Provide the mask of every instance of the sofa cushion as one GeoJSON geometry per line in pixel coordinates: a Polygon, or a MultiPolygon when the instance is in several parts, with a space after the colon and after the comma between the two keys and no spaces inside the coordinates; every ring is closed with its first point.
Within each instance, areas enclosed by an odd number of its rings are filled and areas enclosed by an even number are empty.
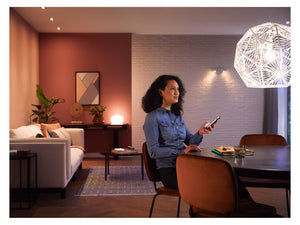
{"type": "Polygon", "coordinates": [[[29,138],[36,137],[37,133],[38,134],[42,135],[42,133],[38,124],[31,124],[33,125],[22,126],[15,129],[11,129],[10,132],[10,138],[29,138]]]}
{"type": "Polygon", "coordinates": [[[61,132],[65,137],[66,138],[71,139],[71,137],[69,133],[67,132],[65,128],[61,127],[62,128],[59,128],[61,132]]]}
{"type": "Polygon", "coordinates": [[[48,131],[50,137],[55,138],[66,138],[71,140],[71,136],[69,134],[64,128],[65,127],[60,127],[60,128],[50,131],[48,131]]]}
{"type": "Polygon", "coordinates": [[[78,148],[78,146],[73,146],[75,147],[71,147],[70,152],[71,150],[71,170],[72,174],[74,174],[80,165],[84,157],[84,150],[83,152],[81,148],[78,148]]]}
{"type": "Polygon", "coordinates": [[[61,138],[70,138],[70,136],[66,130],[62,127],[54,130],[53,131],[57,133],[57,135],[61,138]]]}
{"type": "Polygon", "coordinates": [[[50,136],[47,131],[51,131],[57,129],[61,127],[60,123],[51,124],[41,123],[41,129],[42,133],[44,136],[45,137],[49,138],[50,136]]]}
{"type": "Polygon", "coordinates": [[[59,138],[58,134],[53,130],[54,131],[47,131],[50,137],[53,138],[59,138]]]}

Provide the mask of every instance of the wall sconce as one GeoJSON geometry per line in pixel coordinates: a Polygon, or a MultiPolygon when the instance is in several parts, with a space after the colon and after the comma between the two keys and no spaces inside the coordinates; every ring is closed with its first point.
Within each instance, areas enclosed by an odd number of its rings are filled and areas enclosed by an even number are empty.
{"type": "Polygon", "coordinates": [[[226,69],[222,67],[215,67],[211,70],[218,75],[222,74],[226,69]]]}
{"type": "Polygon", "coordinates": [[[111,120],[111,124],[114,125],[122,125],[124,120],[122,116],[118,115],[113,115],[115,116],[112,116],[110,120],[111,120]]]}

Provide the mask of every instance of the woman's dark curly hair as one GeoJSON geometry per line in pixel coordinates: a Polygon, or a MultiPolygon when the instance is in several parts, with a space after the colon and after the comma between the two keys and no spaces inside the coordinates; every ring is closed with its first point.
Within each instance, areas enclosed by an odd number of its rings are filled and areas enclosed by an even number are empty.
{"type": "Polygon", "coordinates": [[[145,112],[148,113],[162,106],[162,98],[160,94],[159,93],[159,89],[164,90],[169,80],[175,80],[179,86],[179,90],[180,94],[179,96],[178,103],[173,104],[171,107],[172,112],[176,115],[181,115],[183,111],[182,104],[183,106],[183,98],[186,92],[183,85],[182,81],[177,76],[171,75],[161,75],[155,80],[147,91],[145,95],[142,99],[142,107],[145,112]]]}

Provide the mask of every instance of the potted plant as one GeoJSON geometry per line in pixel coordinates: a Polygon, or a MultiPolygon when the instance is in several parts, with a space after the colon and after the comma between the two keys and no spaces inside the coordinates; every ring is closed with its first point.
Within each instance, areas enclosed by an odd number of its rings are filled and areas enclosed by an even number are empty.
{"type": "Polygon", "coordinates": [[[100,105],[100,108],[96,106],[92,106],[90,109],[90,115],[94,115],[93,122],[93,124],[103,124],[103,113],[106,109],[106,106],[100,105]]]}
{"type": "Polygon", "coordinates": [[[41,87],[37,83],[36,88],[36,94],[41,104],[39,105],[32,104],[32,106],[36,107],[36,109],[31,111],[33,112],[32,113],[30,117],[34,117],[32,120],[32,122],[37,123],[51,123],[60,121],[57,119],[59,118],[53,117],[54,111],[52,111],[53,106],[57,104],[57,103],[61,103],[65,102],[65,99],[61,98],[53,97],[50,99],[46,98],[41,87]]]}

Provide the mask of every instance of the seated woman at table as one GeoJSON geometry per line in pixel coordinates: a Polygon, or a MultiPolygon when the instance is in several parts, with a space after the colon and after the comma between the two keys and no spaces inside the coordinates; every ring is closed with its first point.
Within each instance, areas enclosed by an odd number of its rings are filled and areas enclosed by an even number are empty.
{"type": "MultiPolygon", "coordinates": [[[[150,157],[155,159],[156,165],[162,182],[167,188],[178,189],[176,170],[176,159],[178,155],[190,152],[191,151],[200,151],[199,145],[202,141],[204,134],[208,134],[213,130],[214,126],[207,128],[205,127],[210,123],[207,121],[203,123],[195,134],[190,133],[182,117],[183,105],[183,98],[186,92],[182,82],[177,76],[171,75],[161,75],[155,80],[147,91],[142,100],[142,105],[143,109],[147,114],[143,127],[147,146],[150,157]]],[[[245,191],[247,196],[249,195],[246,189],[242,187],[242,194],[243,196],[245,191]]]]}
{"type": "Polygon", "coordinates": [[[178,189],[176,171],[176,159],[179,154],[186,153],[190,151],[200,151],[198,145],[202,142],[203,134],[209,134],[212,130],[214,126],[207,129],[205,127],[209,122],[207,121],[201,125],[200,129],[195,134],[191,134],[186,125],[181,115],[183,110],[182,108],[183,98],[185,94],[185,90],[181,80],[177,76],[169,75],[162,75],[155,80],[142,100],[142,107],[147,114],[143,128],[150,157],[155,159],[162,183],[169,188],[178,189]]]}

